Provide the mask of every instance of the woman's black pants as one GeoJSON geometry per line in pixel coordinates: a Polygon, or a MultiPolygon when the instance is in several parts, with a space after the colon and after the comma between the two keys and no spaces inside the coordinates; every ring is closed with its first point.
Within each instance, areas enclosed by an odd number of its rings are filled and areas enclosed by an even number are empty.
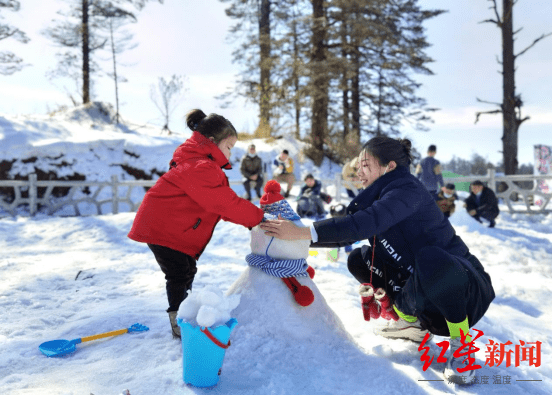
{"type": "MultiPolygon", "coordinates": [[[[483,316],[495,295],[490,279],[475,256],[469,254],[465,257],[454,256],[436,246],[430,246],[420,249],[416,254],[414,271],[410,276],[400,271],[386,261],[383,255],[375,256],[372,283],[375,288],[383,287],[394,301],[398,309],[405,314],[418,317],[425,328],[438,335],[448,335],[448,327],[446,322],[459,323],[468,318],[471,327],[483,316]]],[[[362,283],[370,283],[371,248],[365,250],[363,255],[360,248],[353,250],[348,259],[348,268],[352,275],[362,283]]]]}

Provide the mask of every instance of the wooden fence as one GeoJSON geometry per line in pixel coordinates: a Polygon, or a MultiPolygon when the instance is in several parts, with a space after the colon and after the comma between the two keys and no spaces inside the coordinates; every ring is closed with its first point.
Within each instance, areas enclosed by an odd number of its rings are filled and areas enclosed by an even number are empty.
{"type": "MultiPolygon", "coordinates": [[[[38,181],[36,174],[30,174],[27,181],[17,180],[0,180],[0,189],[13,189],[13,196],[8,200],[0,198],[0,217],[7,214],[14,216],[22,210],[33,217],[39,211],[48,214],[75,215],[90,214],[90,207],[95,208],[95,214],[111,213],[116,214],[122,211],[136,211],[145,193],[145,188],[155,185],[155,180],[144,180],[122,181],[116,176],[112,176],[110,181],[38,181]],[[63,196],[55,197],[54,190],[65,189],[63,196]]],[[[534,176],[530,175],[496,176],[494,170],[490,170],[486,176],[472,176],[457,178],[445,178],[445,182],[470,182],[478,179],[486,183],[508,207],[509,211],[513,213],[546,213],[552,210],[547,208],[549,202],[552,197],[552,193],[543,193],[537,190],[537,180],[544,179],[552,180],[552,176],[534,176]],[[514,183],[532,181],[533,189],[523,189],[514,183]],[[534,204],[534,196],[541,196],[542,204],[538,206],[534,204]],[[507,187],[503,191],[500,187],[501,183],[507,187]]],[[[343,187],[347,187],[354,191],[354,187],[346,184],[338,173],[334,179],[322,179],[325,193],[331,192],[335,203],[339,203],[342,199],[343,187]]],[[[230,185],[242,185],[242,180],[232,180],[230,185]]],[[[303,184],[299,181],[295,184],[303,184]]]]}

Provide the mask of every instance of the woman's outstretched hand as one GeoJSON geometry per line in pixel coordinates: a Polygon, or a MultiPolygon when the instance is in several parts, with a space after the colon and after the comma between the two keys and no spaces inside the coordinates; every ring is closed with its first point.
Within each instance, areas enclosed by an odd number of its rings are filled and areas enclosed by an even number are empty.
{"type": "Polygon", "coordinates": [[[260,228],[264,231],[266,235],[275,237],[279,239],[288,240],[295,240],[306,239],[310,240],[311,238],[310,227],[300,227],[296,226],[293,222],[288,220],[284,220],[280,218],[276,220],[266,220],[260,224],[260,228]]]}

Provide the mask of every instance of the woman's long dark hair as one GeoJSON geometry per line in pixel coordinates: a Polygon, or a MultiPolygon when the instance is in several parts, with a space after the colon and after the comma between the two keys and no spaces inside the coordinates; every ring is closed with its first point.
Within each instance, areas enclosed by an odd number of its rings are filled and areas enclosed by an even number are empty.
{"type": "Polygon", "coordinates": [[[412,161],[412,156],[411,152],[412,144],[409,139],[396,139],[385,136],[379,136],[371,139],[363,146],[362,150],[367,152],[378,160],[380,166],[387,166],[390,161],[394,161],[399,166],[404,166],[408,167],[412,161]]]}
{"type": "Polygon", "coordinates": [[[208,116],[201,110],[195,109],[189,112],[186,116],[186,124],[192,131],[196,131],[208,138],[213,137],[214,143],[218,145],[223,140],[231,136],[237,137],[237,133],[231,122],[222,116],[213,113],[208,116]]]}

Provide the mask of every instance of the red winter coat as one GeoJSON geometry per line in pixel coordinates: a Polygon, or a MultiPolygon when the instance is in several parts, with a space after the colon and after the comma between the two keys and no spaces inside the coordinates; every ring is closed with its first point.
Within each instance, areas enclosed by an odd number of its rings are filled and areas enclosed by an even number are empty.
{"type": "Polygon", "coordinates": [[[253,227],[261,222],[264,212],[249,201],[238,197],[229,186],[228,180],[222,168],[231,169],[227,159],[215,143],[195,131],[192,136],[176,149],[171,162],[171,169],[161,177],[146,194],[138,210],[128,237],[136,241],[164,246],[184,253],[198,259],[211,238],[215,227],[220,219],[249,227],[253,227]]]}

